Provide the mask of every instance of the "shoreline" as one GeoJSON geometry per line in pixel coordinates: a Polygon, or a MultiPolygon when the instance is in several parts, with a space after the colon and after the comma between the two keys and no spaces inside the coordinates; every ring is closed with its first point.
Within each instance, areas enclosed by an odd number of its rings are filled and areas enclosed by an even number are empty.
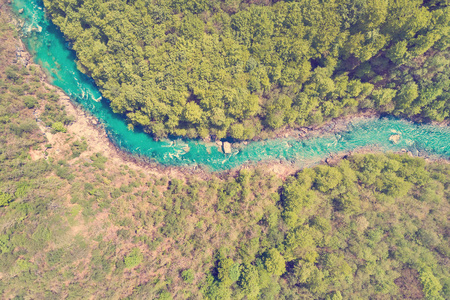
{"type": "MultiPolygon", "coordinates": [[[[305,161],[289,161],[285,159],[273,159],[261,161],[248,161],[236,167],[225,170],[211,171],[208,166],[199,164],[178,166],[170,165],[165,165],[151,159],[146,156],[132,153],[125,149],[123,149],[111,140],[107,132],[104,124],[99,122],[98,119],[67,95],[60,88],[47,83],[55,89],[60,96],[60,100],[66,105],[70,105],[77,113],[77,117],[85,118],[98,135],[108,146],[116,156],[125,162],[133,164],[140,168],[147,169],[152,169],[162,174],[180,173],[184,175],[195,175],[204,178],[210,178],[212,174],[222,177],[237,173],[242,169],[269,169],[278,171],[284,168],[283,174],[287,173],[290,175],[296,173],[302,169],[322,164],[334,165],[343,159],[356,154],[408,154],[412,157],[418,157],[430,162],[437,162],[450,163],[450,160],[442,157],[433,157],[433,154],[429,154],[413,156],[408,150],[404,149],[400,151],[384,152],[376,147],[372,146],[367,146],[352,150],[336,153],[332,153],[327,157],[315,160],[305,161]]],[[[383,117],[379,113],[371,111],[357,114],[340,117],[329,121],[314,128],[303,127],[300,129],[286,129],[275,138],[267,139],[267,141],[276,139],[291,138],[295,138],[298,140],[305,140],[325,134],[334,134],[344,131],[350,123],[357,120],[383,117]]],[[[233,148],[245,147],[249,143],[257,141],[248,141],[244,146],[242,142],[232,143],[233,148]]],[[[440,123],[439,126],[447,126],[449,125],[440,123]]]]}
{"type": "MultiPolygon", "coordinates": [[[[40,65],[35,63],[34,59],[19,34],[17,41],[21,44],[16,51],[17,56],[25,66],[31,64],[39,66],[42,74],[41,82],[58,93],[61,103],[68,109],[68,113],[74,116],[79,132],[83,133],[92,130],[96,131],[94,139],[89,141],[90,147],[95,143],[104,147],[102,152],[108,152],[111,158],[115,157],[121,163],[131,163],[140,168],[155,171],[161,174],[174,174],[195,175],[208,179],[213,173],[220,176],[231,174],[246,168],[267,168],[280,170],[284,174],[297,172],[302,169],[310,166],[342,159],[350,155],[358,153],[382,153],[374,147],[363,148],[341,153],[332,153],[327,157],[307,162],[299,162],[280,159],[272,159],[264,161],[249,161],[231,169],[214,171],[210,170],[208,166],[199,164],[179,166],[161,164],[144,155],[134,154],[114,143],[110,138],[104,125],[80,104],[73,100],[59,87],[52,85],[48,75],[40,65]]],[[[250,141],[239,141],[231,144],[233,148],[241,148],[253,142],[286,138],[293,138],[300,140],[327,134],[332,134],[346,130],[348,124],[357,119],[380,118],[382,114],[372,109],[338,117],[327,121],[319,125],[282,129],[272,132],[273,136],[267,139],[257,138],[250,141]]],[[[8,8],[6,12],[11,17],[11,22],[20,24],[20,19],[8,8]]],[[[441,123],[431,121],[430,124],[448,127],[449,121],[445,121],[441,123]]],[[[400,151],[392,153],[405,153],[405,151],[400,151]]],[[[425,159],[433,155],[425,155],[425,159]]],[[[404,119],[411,122],[415,122],[410,119],[404,119]]]]}
{"type": "MultiPolygon", "coordinates": [[[[166,175],[183,174],[185,177],[189,175],[195,175],[205,179],[209,178],[214,174],[220,177],[235,174],[242,169],[256,169],[261,168],[274,170],[282,176],[293,174],[305,168],[320,164],[333,164],[354,154],[385,153],[375,147],[365,147],[340,153],[332,153],[327,157],[316,160],[302,162],[290,161],[282,159],[275,159],[254,162],[249,161],[239,166],[226,170],[213,171],[209,170],[208,166],[198,164],[194,165],[175,166],[165,165],[152,160],[145,156],[132,153],[114,143],[109,137],[104,124],[102,123],[79,103],[72,99],[59,87],[52,85],[47,75],[39,64],[35,64],[32,56],[21,39],[18,40],[26,51],[22,51],[27,57],[26,62],[39,66],[44,76],[40,78],[43,84],[56,91],[59,96],[60,102],[68,109],[68,113],[76,118],[74,123],[85,121],[90,128],[95,131],[100,144],[107,147],[101,152],[109,152],[110,156],[114,156],[119,159],[122,163],[131,163],[137,167],[142,169],[155,171],[160,174],[166,175]]],[[[264,139],[267,141],[276,139],[293,138],[300,140],[319,136],[325,134],[333,134],[344,131],[350,123],[358,119],[382,118],[381,114],[375,111],[366,111],[358,113],[339,117],[316,126],[295,128],[286,128],[277,133],[275,138],[264,139]]],[[[245,147],[249,143],[257,141],[244,141],[231,144],[233,148],[245,147]]],[[[427,155],[422,158],[428,161],[441,161],[449,163],[449,159],[439,158],[432,159],[427,155]]],[[[406,154],[408,151],[399,151],[390,153],[398,154],[406,154]]],[[[438,126],[447,126],[447,124],[439,123],[438,126]]],[[[405,121],[413,122],[410,119],[405,121]]],[[[89,144],[94,143],[91,140],[89,144]]]]}

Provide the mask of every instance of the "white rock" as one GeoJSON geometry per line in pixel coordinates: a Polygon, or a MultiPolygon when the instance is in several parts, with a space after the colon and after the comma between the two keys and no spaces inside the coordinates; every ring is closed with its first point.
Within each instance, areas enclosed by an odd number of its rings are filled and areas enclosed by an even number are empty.
{"type": "Polygon", "coordinates": [[[231,152],[231,144],[228,142],[224,142],[223,145],[223,152],[227,154],[230,154],[231,152]]]}
{"type": "Polygon", "coordinates": [[[398,144],[400,140],[401,136],[398,134],[394,134],[396,135],[392,135],[389,137],[389,141],[390,141],[395,144],[398,144]]]}

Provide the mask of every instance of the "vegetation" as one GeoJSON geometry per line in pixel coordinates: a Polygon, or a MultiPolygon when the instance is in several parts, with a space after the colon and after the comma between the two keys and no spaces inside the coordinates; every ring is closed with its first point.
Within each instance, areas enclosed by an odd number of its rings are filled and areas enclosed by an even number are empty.
{"type": "MultiPolygon", "coordinates": [[[[450,270],[444,261],[449,254],[448,237],[444,232],[448,226],[450,169],[448,165],[428,165],[421,159],[395,155],[356,155],[333,166],[321,166],[299,172],[296,176],[286,179],[282,186],[280,196],[273,197],[273,202],[258,219],[249,236],[237,242],[236,247],[228,249],[228,259],[241,264],[241,275],[239,280],[231,284],[213,275],[206,296],[211,299],[271,299],[275,297],[283,299],[343,299],[366,299],[390,297],[405,299],[448,299],[448,279],[450,270]],[[423,286],[423,291],[412,287],[423,286]]],[[[219,256],[219,262],[225,259],[219,256]]]]}
{"type": "MultiPolygon", "coordinates": [[[[389,298],[412,299],[450,299],[449,241],[450,183],[450,164],[446,162],[430,162],[405,155],[354,155],[334,165],[324,165],[302,170],[293,176],[282,178],[266,168],[245,168],[225,174],[184,175],[140,167],[96,151],[88,139],[71,129],[70,122],[76,121],[69,116],[52,90],[45,88],[40,80],[41,70],[35,66],[23,66],[16,61],[14,32],[1,14],[0,19],[0,35],[6,39],[0,46],[0,292],[1,299],[76,299],[85,298],[142,299],[380,299],[389,298]],[[55,130],[53,124],[60,122],[66,130],[55,130]]],[[[191,5],[201,7],[201,1],[190,1],[191,5]]],[[[411,67],[408,72],[420,71],[411,67]]]]}
{"type": "Polygon", "coordinates": [[[218,139],[228,136],[238,139],[252,139],[264,129],[269,131],[286,126],[302,126],[321,123],[326,120],[368,108],[397,115],[414,117],[418,120],[443,120],[449,117],[449,84],[450,8],[447,1],[397,0],[274,1],[222,0],[139,0],[133,1],[105,0],[44,0],[45,5],[55,24],[59,26],[76,51],[80,70],[93,77],[105,98],[110,99],[113,110],[124,115],[132,125],[142,126],[145,131],[160,137],[171,135],[194,137],[206,137],[211,135],[218,139]]]}
{"type": "Polygon", "coordinates": [[[137,266],[142,262],[143,258],[143,256],[139,249],[140,248],[134,248],[124,259],[125,266],[128,268],[132,268],[137,266]]]}

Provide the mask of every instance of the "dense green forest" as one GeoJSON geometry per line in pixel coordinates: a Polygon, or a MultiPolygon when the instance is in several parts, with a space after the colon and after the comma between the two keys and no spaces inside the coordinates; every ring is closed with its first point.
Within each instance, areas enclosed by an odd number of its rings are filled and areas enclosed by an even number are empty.
{"type": "MultiPolygon", "coordinates": [[[[450,270],[444,262],[448,257],[450,249],[445,233],[448,229],[449,166],[427,166],[423,160],[393,155],[355,155],[333,167],[323,166],[304,170],[283,182],[280,194],[272,194],[273,202],[260,217],[251,232],[247,232],[244,240],[240,240],[235,248],[220,248],[216,256],[217,264],[213,273],[207,278],[206,297],[212,299],[271,299],[449,299],[450,270]],[[416,286],[423,286],[422,292],[416,286]]],[[[240,203],[248,201],[246,191],[252,184],[253,174],[241,171],[237,181],[241,186],[233,200],[227,200],[223,210],[231,212],[239,210],[240,203]]],[[[219,196],[219,208],[222,200],[219,196]]]]}
{"type": "Polygon", "coordinates": [[[450,107],[449,53],[450,39],[450,9],[448,1],[394,0],[273,1],[267,0],[136,0],[132,1],[112,0],[43,0],[54,23],[59,26],[76,51],[80,70],[94,78],[104,97],[110,100],[113,110],[126,116],[132,128],[137,125],[158,137],[170,135],[197,137],[252,139],[263,130],[268,131],[286,126],[294,127],[319,124],[329,119],[366,109],[414,118],[419,121],[437,120],[442,121],[449,117],[450,107]]]}
{"type": "Polygon", "coordinates": [[[55,91],[43,84],[41,68],[32,65],[25,67],[16,61],[14,32],[0,14],[0,32],[6,42],[0,45],[0,293],[2,299],[306,299],[450,299],[450,237],[450,164],[443,162],[431,163],[404,155],[354,155],[335,164],[306,169],[286,178],[271,173],[270,168],[245,168],[225,174],[183,174],[138,167],[134,164],[109,164],[112,158],[93,151],[81,132],[74,132],[70,126],[76,120],[67,114],[55,91]],[[47,132],[44,138],[38,124],[47,132]]]}

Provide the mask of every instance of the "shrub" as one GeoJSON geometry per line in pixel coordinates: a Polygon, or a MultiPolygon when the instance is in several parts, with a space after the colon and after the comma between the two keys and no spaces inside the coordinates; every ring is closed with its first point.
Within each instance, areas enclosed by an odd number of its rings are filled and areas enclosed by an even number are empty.
{"type": "Polygon", "coordinates": [[[62,122],[54,122],[52,125],[52,129],[57,132],[63,132],[63,133],[67,132],[67,130],[62,122]]]}
{"type": "Polygon", "coordinates": [[[173,299],[171,295],[168,291],[162,291],[159,295],[158,300],[171,300],[173,299]]]}
{"type": "Polygon", "coordinates": [[[18,70],[17,66],[13,65],[11,66],[10,66],[5,69],[5,73],[8,79],[12,80],[13,81],[17,81],[20,77],[18,73],[17,74],[18,70]]]}
{"type": "Polygon", "coordinates": [[[74,141],[71,146],[72,153],[72,157],[78,157],[80,156],[82,152],[86,151],[88,146],[86,141],[84,140],[82,141],[74,141]]]}
{"type": "Polygon", "coordinates": [[[61,248],[58,249],[50,251],[47,255],[47,260],[50,265],[54,265],[62,261],[65,255],[65,251],[61,248]]]}
{"type": "Polygon", "coordinates": [[[9,240],[9,236],[7,235],[0,235],[0,254],[5,253],[9,253],[11,250],[11,248],[9,240]]]}
{"type": "Polygon", "coordinates": [[[24,96],[23,99],[25,106],[30,109],[34,108],[37,104],[37,101],[35,97],[31,96],[24,96]]]}
{"type": "Polygon", "coordinates": [[[95,153],[95,154],[90,157],[90,158],[93,162],[93,166],[101,170],[102,170],[105,168],[105,164],[107,160],[106,156],[105,158],[101,153],[95,153]]]}
{"type": "Polygon", "coordinates": [[[10,194],[6,193],[4,193],[0,192],[0,207],[9,205],[10,202],[12,202],[13,198],[10,194]]]}
{"type": "Polygon", "coordinates": [[[134,248],[126,257],[125,255],[124,261],[126,268],[132,268],[137,266],[141,263],[143,259],[143,255],[140,250],[139,248],[134,248]]]}
{"type": "Polygon", "coordinates": [[[187,269],[182,272],[181,276],[186,283],[192,283],[194,280],[194,273],[192,269],[187,269]]]}
{"type": "Polygon", "coordinates": [[[18,124],[11,124],[10,126],[10,130],[16,135],[20,137],[22,137],[24,133],[32,133],[37,127],[35,123],[26,121],[25,122],[18,124]]]}

